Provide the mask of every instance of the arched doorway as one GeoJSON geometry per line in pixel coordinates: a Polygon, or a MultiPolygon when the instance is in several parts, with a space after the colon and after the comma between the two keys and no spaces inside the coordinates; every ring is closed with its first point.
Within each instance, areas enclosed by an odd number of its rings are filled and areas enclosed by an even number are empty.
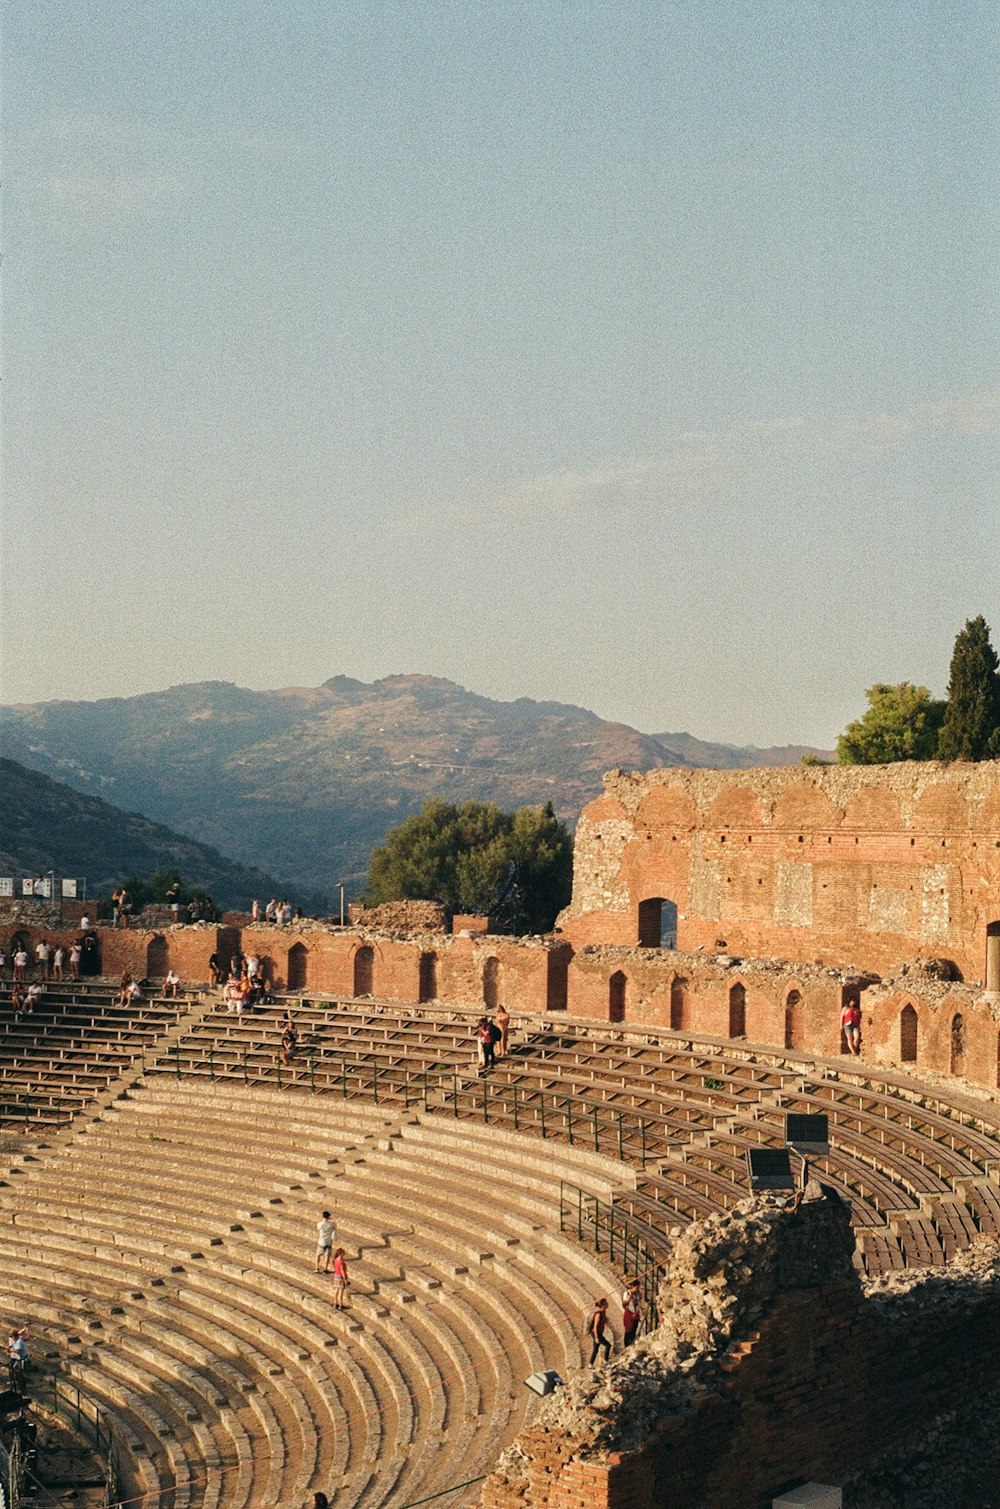
{"type": "Polygon", "coordinates": [[[688,1018],[688,980],[683,977],[675,977],[671,985],[670,1000],[670,1027],[675,1030],[686,1030],[689,1025],[688,1018]]]}
{"type": "Polygon", "coordinates": [[[918,1015],[913,1005],[909,1003],[903,1007],[900,1016],[900,1061],[904,1063],[916,1063],[918,1055],[918,1015]]]}
{"type": "Polygon", "coordinates": [[[801,1048],[804,1044],[804,1012],[802,996],[798,989],[790,989],[786,997],[785,1006],[784,1044],[786,1051],[801,1048]]]}
{"type": "Polygon", "coordinates": [[[627,977],[623,971],[616,971],[609,979],[609,1022],[624,1022],[626,1009],[627,977]]]}
{"type": "Polygon", "coordinates": [[[653,897],[640,902],[638,908],[638,919],[637,940],[639,947],[656,948],[675,948],[677,941],[677,906],[672,900],[658,897],[653,897]]]}
{"type": "Polygon", "coordinates": [[[732,986],[729,992],[729,1036],[733,1038],[744,1037],[746,1032],[746,988],[741,982],[732,986]]]}
{"type": "Polygon", "coordinates": [[[951,1021],[950,1071],[953,1075],[961,1077],[965,1075],[965,1026],[962,1014],[956,1013],[951,1021]]]}
{"type": "Polygon", "coordinates": [[[433,952],[425,952],[420,954],[419,967],[418,1001],[422,1003],[429,1003],[437,1000],[437,955],[433,952]]]}
{"type": "Polygon", "coordinates": [[[486,961],[483,969],[482,984],[482,999],[486,1011],[491,1013],[497,1009],[500,1001],[500,960],[494,956],[490,956],[486,961]]]}
{"type": "Polygon", "coordinates": [[[568,975],[569,951],[561,948],[549,952],[547,956],[546,983],[546,1011],[566,1011],[568,1003],[568,975]]]}
{"type": "Polygon", "coordinates": [[[303,990],[307,988],[308,974],[308,951],[303,943],[298,942],[288,950],[286,979],[288,990],[303,990]]]}
{"type": "Polygon", "coordinates": [[[354,956],[353,981],[353,991],[354,997],[368,997],[374,994],[373,986],[374,972],[374,952],[371,946],[366,945],[358,948],[354,956]]]}
{"type": "Polygon", "coordinates": [[[163,935],[155,935],[149,942],[147,946],[145,971],[147,978],[164,978],[168,971],[168,946],[167,941],[163,935]]]}

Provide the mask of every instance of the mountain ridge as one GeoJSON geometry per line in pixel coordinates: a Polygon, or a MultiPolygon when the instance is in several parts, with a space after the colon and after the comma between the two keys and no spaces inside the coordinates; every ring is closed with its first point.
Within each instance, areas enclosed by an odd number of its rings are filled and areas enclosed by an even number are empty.
{"type": "MultiPolygon", "coordinates": [[[[399,673],[368,683],[337,674],[317,687],[288,687],[257,692],[226,681],[193,682],[125,698],[21,704],[0,709],[1,752],[73,788],[130,809],[227,854],[318,892],[364,876],[373,844],[429,799],[492,801],[506,809],[552,802],[559,817],[573,824],[581,807],[601,791],[604,772],[612,767],[647,770],[694,763],[665,740],[573,705],[524,697],[506,703],[469,691],[451,680],[419,673],[399,673]]],[[[726,751],[685,737],[694,747],[726,751]]]]}

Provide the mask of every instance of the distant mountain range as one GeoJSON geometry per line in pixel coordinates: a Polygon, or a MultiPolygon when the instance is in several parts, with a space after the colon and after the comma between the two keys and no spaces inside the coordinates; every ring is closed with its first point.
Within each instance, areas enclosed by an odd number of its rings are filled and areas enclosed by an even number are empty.
{"type": "Polygon", "coordinates": [[[18,879],[55,872],[58,877],[86,877],[89,895],[108,890],[131,874],[149,878],[157,871],[176,866],[187,880],[203,885],[221,907],[248,909],[254,896],[264,901],[279,889],[277,881],[262,872],[224,859],[215,849],[181,836],[139,815],[123,811],[8,759],[0,759],[2,799],[0,806],[0,874],[18,879]]]}
{"type": "Polygon", "coordinates": [[[792,763],[810,750],[755,751],[705,744],[686,735],[649,736],[575,706],[522,699],[507,704],[478,696],[449,681],[422,675],[396,675],[368,684],[340,675],[318,687],[256,692],[218,681],[190,684],[140,696],[87,702],[52,702],[3,708],[0,748],[6,756],[81,791],[135,811],[252,866],[260,866],[310,891],[331,893],[342,879],[355,891],[366,870],[371,849],[392,826],[433,798],[490,800],[507,809],[551,801],[560,817],[573,823],[581,807],[601,790],[603,772],[612,767],[641,770],[700,763],[736,768],[751,763],[792,763]]]}

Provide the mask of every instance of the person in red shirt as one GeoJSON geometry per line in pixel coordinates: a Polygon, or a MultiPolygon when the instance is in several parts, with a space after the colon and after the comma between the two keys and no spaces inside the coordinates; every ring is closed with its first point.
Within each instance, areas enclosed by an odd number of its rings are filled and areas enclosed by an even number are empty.
{"type": "Polygon", "coordinates": [[[841,1015],[841,1026],[850,1053],[855,1056],[859,1056],[861,1044],[861,1013],[857,1001],[849,1000],[844,1005],[841,1015]]]}

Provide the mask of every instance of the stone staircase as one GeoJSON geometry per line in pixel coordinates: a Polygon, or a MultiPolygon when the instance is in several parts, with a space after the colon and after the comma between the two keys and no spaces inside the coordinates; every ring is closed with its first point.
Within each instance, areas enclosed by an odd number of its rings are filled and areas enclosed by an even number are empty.
{"type": "Polygon", "coordinates": [[[522,1380],[542,1365],[563,1372],[581,1364],[585,1323],[594,1293],[614,1294],[618,1276],[559,1232],[559,1182],[562,1177],[605,1197],[633,1175],[614,1160],[469,1123],[294,1092],[158,1076],[134,1084],[48,1148],[13,1164],[0,1188],[0,1257],[10,1311],[31,1319],[37,1346],[118,1421],[127,1452],[126,1475],[135,1493],[159,1492],[162,1509],[243,1509],[301,1503],[318,1487],[343,1506],[398,1507],[476,1476],[529,1419],[535,1399],[522,1380]],[[313,1273],[315,1223],[323,1207],[332,1209],[350,1261],[349,1309],[332,1309],[329,1277],[313,1273]]]}

